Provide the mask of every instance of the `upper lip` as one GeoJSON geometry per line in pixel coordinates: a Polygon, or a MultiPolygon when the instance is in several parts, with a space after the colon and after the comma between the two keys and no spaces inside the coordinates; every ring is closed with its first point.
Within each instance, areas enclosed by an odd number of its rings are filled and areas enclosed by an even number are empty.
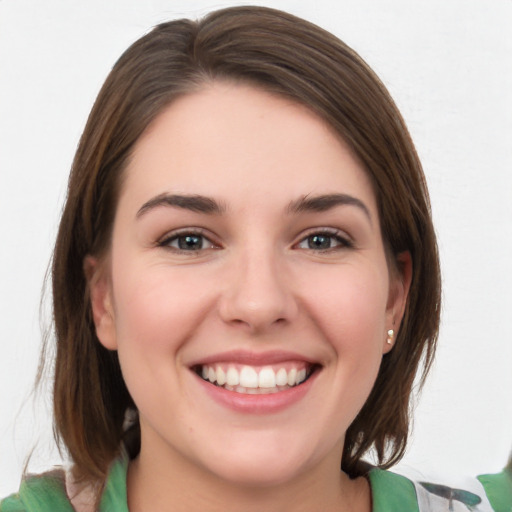
{"type": "Polygon", "coordinates": [[[306,362],[310,364],[318,364],[318,362],[295,352],[277,350],[262,352],[258,352],[242,350],[230,350],[201,358],[194,361],[189,364],[190,367],[220,363],[232,363],[253,366],[261,366],[293,361],[299,361],[306,362]]]}

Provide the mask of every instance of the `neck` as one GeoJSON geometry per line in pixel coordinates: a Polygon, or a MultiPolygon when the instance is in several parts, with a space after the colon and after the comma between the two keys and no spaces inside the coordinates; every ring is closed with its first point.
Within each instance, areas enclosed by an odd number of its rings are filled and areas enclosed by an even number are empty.
{"type": "Polygon", "coordinates": [[[130,463],[127,482],[129,512],[140,512],[147,510],[182,512],[193,510],[203,510],[207,512],[259,512],[263,509],[267,512],[307,512],[319,510],[326,512],[370,512],[371,508],[370,488],[366,479],[360,478],[352,480],[339,469],[339,458],[337,453],[330,458],[310,468],[303,474],[298,474],[283,482],[262,485],[227,481],[202,468],[196,466],[188,460],[170,460],[166,457],[149,457],[142,451],[138,458],[130,463]]]}

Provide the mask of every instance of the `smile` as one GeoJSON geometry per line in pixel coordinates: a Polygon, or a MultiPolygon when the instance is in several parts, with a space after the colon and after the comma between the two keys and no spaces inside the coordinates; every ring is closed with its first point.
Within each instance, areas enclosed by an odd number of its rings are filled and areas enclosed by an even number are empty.
{"type": "Polygon", "coordinates": [[[247,365],[221,364],[210,365],[210,364],[196,366],[196,373],[206,381],[230,391],[243,394],[269,394],[282,392],[297,386],[305,382],[314,370],[314,365],[303,362],[297,362],[271,366],[265,366],[259,367],[247,365]]]}

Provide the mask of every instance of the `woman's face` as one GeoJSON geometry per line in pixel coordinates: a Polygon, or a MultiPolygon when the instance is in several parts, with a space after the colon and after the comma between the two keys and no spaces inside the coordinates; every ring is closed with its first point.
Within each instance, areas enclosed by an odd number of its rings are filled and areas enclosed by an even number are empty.
{"type": "Polygon", "coordinates": [[[303,107],[248,86],[215,83],[177,100],[158,117],[138,141],[126,171],[115,220],[110,255],[102,265],[90,259],[93,309],[99,339],[107,348],[118,350],[124,378],[140,413],[142,444],[141,459],[202,471],[225,480],[258,484],[283,482],[316,467],[339,466],[345,431],[365,402],[375,380],[383,354],[392,347],[386,343],[387,330],[400,323],[407,287],[401,278],[390,278],[373,190],[360,162],[321,120],[303,107]]]}

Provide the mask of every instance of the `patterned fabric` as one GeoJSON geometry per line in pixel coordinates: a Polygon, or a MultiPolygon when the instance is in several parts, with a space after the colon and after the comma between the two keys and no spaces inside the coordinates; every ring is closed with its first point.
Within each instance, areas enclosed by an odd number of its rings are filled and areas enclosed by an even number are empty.
{"type": "MultiPolygon", "coordinates": [[[[373,503],[373,512],[441,512],[445,511],[480,512],[512,512],[512,473],[507,471],[494,475],[483,475],[475,479],[468,479],[460,486],[456,487],[433,481],[417,481],[395,473],[374,468],[369,474],[373,503]]],[[[66,495],[66,485],[62,471],[29,477],[22,483],[19,493],[13,495],[0,502],[0,512],[83,512],[94,509],[94,504],[88,504],[72,499],[75,509],[66,495]]],[[[129,459],[125,456],[117,460],[112,466],[100,501],[99,512],[128,512],[126,493],[126,475],[129,459]]]]}

